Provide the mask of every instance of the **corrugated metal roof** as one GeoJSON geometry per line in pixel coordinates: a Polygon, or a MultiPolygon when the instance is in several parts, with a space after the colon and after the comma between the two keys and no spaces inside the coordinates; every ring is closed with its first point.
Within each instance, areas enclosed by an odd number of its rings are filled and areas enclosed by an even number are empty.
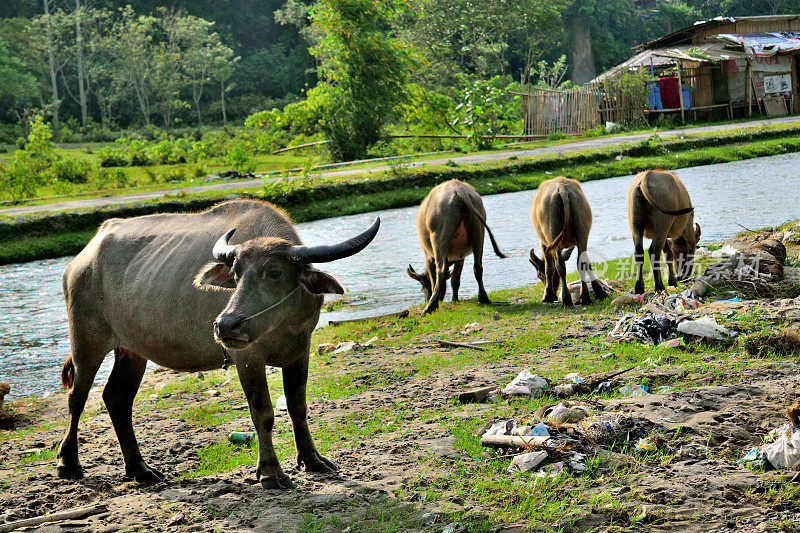
{"type": "Polygon", "coordinates": [[[758,56],[772,56],[778,53],[800,50],[800,32],[792,31],[785,31],[781,32],[756,33],[742,34],[721,34],[717,36],[718,39],[739,45],[746,51],[758,56]]]}
{"type": "Polygon", "coordinates": [[[676,31],[672,33],[636,47],[634,49],[644,50],[660,48],[680,44],[685,40],[690,38],[697,30],[738,22],[752,22],[779,21],[790,20],[800,18],[800,14],[787,14],[783,15],[770,15],[756,16],[734,17],[719,17],[704,21],[697,21],[691,26],[676,31]]]}

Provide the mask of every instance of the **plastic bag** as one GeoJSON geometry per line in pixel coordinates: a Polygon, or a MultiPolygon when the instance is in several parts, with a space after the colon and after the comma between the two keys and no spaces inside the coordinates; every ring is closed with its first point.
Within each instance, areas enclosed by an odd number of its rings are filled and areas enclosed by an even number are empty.
{"type": "Polygon", "coordinates": [[[502,391],[508,395],[514,395],[538,397],[542,395],[544,390],[548,388],[547,382],[539,376],[531,373],[528,369],[523,369],[502,391]]]}
{"type": "Polygon", "coordinates": [[[772,443],[763,446],[761,450],[764,454],[767,460],[775,469],[785,469],[794,466],[800,459],[800,431],[793,431],[790,435],[783,433],[772,443]]]}
{"type": "Polygon", "coordinates": [[[511,464],[508,469],[508,473],[520,472],[520,473],[536,469],[539,465],[549,457],[548,453],[545,451],[536,451],[515,456],[511,464]]]}
{"type": "Polygon", "coordinates": [[[680,323],[677,327],[678,332],[711,339],[723,340],[735,338],[738,334],[718,324],[713,316],[705,316],[695,320],[687,320],[680,323]]]}

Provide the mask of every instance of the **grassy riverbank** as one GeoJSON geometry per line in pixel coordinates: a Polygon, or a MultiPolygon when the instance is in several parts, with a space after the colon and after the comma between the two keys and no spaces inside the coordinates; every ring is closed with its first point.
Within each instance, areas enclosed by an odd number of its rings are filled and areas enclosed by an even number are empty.
{"type": "Polygon", "coordinates": [[[756,131],[737,132],[714,136],[691,136],[683,139],[663,140],[655,136],[634,145],[574,153],[564,156],[545,156],[461,165],[456,163],[410,169],[399,165],[385,171],[339,177],[284,179],[255,188],[180,195],[157,200],[86,211],[70,211],[44,215],[0,218],[0,264],[76,254],[91,237],[99,224],[107,218],[133,216],[157,212],[173,212],[201,210],[229,197],[255,197],[274,202],[287,210],[297,223],[326,217],[416,205],[431,187],[449,179],[460,179],[472,184],[482,195],[535,189],[541,182],[558,174],[584,181],[631,174],[650,168],[674,169],[734,161],[800,151],[800,126],[783,126],[756,131]]]}
{"type": "MultiPolygon", "coordinates": [[[[771,429],[786,422],[783,413],[800,380],[794,356],[765,350],[755,357],[744,353],[745,340],[784,327],[786,320],[738,303],[716,309],[716,320],[743,335],[733,344],[692,344],[688,350],[606,342],[605,335],[626,311],[613,309],[607,301],[573,309],[542,303],[540,285],[491,293],[493,305],[483,306],[473,300],[445,304],[432,315],[389,318],[323,328],[314,333],[308,396],[311,429],[320,451],[341,467],[338,475],[308,474],[295,470],[291,424],[285,411],[277,411],[274,439],[283,466],[298,484],[298,491],[283,493],[262,490],[252,479],[257,446],[236,446],[226,441],[227,432],[252,428],[235,370],[206,373],[202,378],[167,372],[149,373],[134,406],[134,418],[145,459],[169,475],[169,482],[147,487],[121,482],[122,466],[118,446],[97,391],[93,392],[81,428],[81,454],[87,477],[81,484],[55,479],[53,448],[64,430],[64,397],[13,401],[10,408],[24,417],[18,430],[0,433],[0,505],[17,518],[99,501],[109,504],[109,513],[88,521],[89,530],[102,522],[126,530],[164,530],[177,512],[183,513],[186,528],[227,531],[243,528],[290,531],[440,531],[453,522],[455,531],[511,531],[514,524],[524,531],[616,531],[643,528],[653,531],[693,531],[700,527],[741,529],[770,528],[796,532],[800,526],[799,489],[781,475],[737,465],[736,461],[771,429]],[[541,478],[506,473],[511,458],[488,453],[479,444],[478,432],[490,420],[530,420],[538,408],[558,402],[554,396],[463,405],[453,399],[459,392],[487,385],[505,385],[524,367],[559,384],[569,372],[593,376],[632,367],[624,381],[667,391],[631,399],[614,392],[577,398],[597,410],[615,405],[657,438],[654,451],[637,450],[638,432],[612,447],[609,457],[586,457],[586,471],[541,478]],[[370,344],[336,354],[318,351],[319,344],[374,339],[370,344]],[[484,341],[480,349],[440,347],[439,339],[462,343],[484,341]],[[46,496],[56,490],[60,495],[56,501],[46,496]]],[[[273,402],[283,393],[279,372],[268,378],[273,402]]],[[[614,261],[604,269],[610,279],[629,269],[614,261]]],[[[619,280],[629,289],[633,280],[619,280]]],[[[716,298],[731,296],[723,289],[716,298]]],[[[418,289],[409,279],[409,292],[418,289]]],[[[800,230],[795,222],[785,229],[800,230]]]]}

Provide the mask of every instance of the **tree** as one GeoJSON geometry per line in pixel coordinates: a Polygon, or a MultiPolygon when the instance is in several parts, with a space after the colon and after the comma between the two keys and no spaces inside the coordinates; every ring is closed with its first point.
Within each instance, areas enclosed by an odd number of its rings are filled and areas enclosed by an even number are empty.
{"type": "MultiPolygon", "coordinates": [[[[201,101],[205,85],[210,79],[213,72],[226,78],[231,76],[233,64],[233,51],[221,42],[218,34],[212,31],[213,23],[205,20],[190,16],[185,18],[184,27],[184,34],[186,41],[186,48],[184,62],[184,66],[188,82],[191,88],[197,119],[198,132],[202,124],[201,101]]],[[[222,101],[223,117],[225,113],[224,102],[224,80],[222,86],[222,101]]]]}
{"type": "Polygon", "coordinates": [[[213,78],[219,83],[220,89],[220,100],[223,125],[227,125],[226,100],[226,94],[231,87],[228,84],[234,72],[235,65],[240,59],[240,57],[230,58],[223,57],[217,58],[216,55],[213,59],[213,64],[211,70],[213,78]]]}
{"type": "Polygon", "coordinates": [[[396,15],[395,6],[390,0],[320,0],[310,11],[311,21],[321,34],[320,42],[311,51],[319,59],[321,80],[314,96],[326,103],[320,126],[329,135],[331,152],[335,160],[355,159],[366,155],[366,150],[380,139],[382,125],[392,110],[404,97],[404,87],[414,63],[409,47],[388,33],[390,20],[396,15]]]}
{"type": "Polygon", "coordinates": [[[20,45],[25,46],[25,42],[16,41],[16,46],[12,45],[4,36],[10,33],[12,38],[20,39],[24,38],[24,31],[7,31],[14,29],[5,23],[1,29],[6,30],[0,33],[0,120],[11,120],[15,117],[20,120],[26,112],[24,110],[33,106],[39,94],[39,86],[35,77],[26,63],[24,57],[19,49],[20,45]]]}
{"type": "Polygon", "coordinates": [[[153,92],[152,79],[155,70],[152,37],[152,32],[156,22],[155,17],[136,14],[129,5],[120,10],[120,15],[109,34],[106,48],[117,68],[117,75],[122,77],[132,89],[139,105],[145,124],[150,125],[151,104],[150,100],[153,92]]]}

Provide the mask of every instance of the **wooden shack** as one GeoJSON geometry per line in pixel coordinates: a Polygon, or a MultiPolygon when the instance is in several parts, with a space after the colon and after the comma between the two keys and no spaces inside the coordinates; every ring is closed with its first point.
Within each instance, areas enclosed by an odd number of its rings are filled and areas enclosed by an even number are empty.
{"type": "Polygon", "coordinates": [[[598,76],[595,82],[612,79],[625,70],[645,69],[650,75],[647,115],[679,112],[683,115],[748,116],[757,111],[766,115],[800,113],[800,88],[798,84],[798,64],[800,56],[800,15],[775,15],[746,17],[722,17],[698,23],[637,47],[638,53],[631,58],[598,76]],[[664,106],[659,97],[665,78],[675,77],[682,97],[670,100],[678,105],[672,107],[664,106]]]}

